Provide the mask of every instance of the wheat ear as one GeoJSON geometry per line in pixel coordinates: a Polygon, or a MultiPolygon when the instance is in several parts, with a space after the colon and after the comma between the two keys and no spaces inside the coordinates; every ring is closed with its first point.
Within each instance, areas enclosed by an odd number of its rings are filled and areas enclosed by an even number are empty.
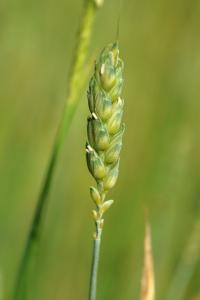
{"type": "Polygon", "coordinates": [[[88,103],[91,115],[88,117],[87,128],[87,134],[88,140],[86,144],[86,156],[88,168],[90,172],[96,181],[96,187],[91,187],[90,190],[91,197],[97,207],[93,212],[93,217],[95,222],[96,230],[94,236],[93,256],[91,272],[89,295],[89,300],[96,300],[96,295],[97,275],[100,250],[102,228],[104,220],[103,215],[110,207],[113,203],[113,200],[106,200],[107,193],[115,184],[117,180],[119,171],[120,152],[122,147],[122,138],[124,131],[124,125],[122,122],[124,102],[121,97],[123,82],[123,63],[119,56],[119,52],[118,43],[116,42],[107,46],[101,53],[95,65],[94,73],[89,83],[88,96],[88,103]]]}

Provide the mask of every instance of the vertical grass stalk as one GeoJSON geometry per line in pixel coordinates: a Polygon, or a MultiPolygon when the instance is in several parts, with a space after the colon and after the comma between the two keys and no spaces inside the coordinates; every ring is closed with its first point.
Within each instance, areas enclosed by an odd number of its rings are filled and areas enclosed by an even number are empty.
{"type": "Polygon", "coordinates": [[[94,72],[89,84],[88,95],[88,103],[91,115],[88,117],[87,128],[86,158],[89,171],[96,181],[97,186],[90,188],[91,197],[96,206],[96,210],[93,210],[93,218],[95,223],[96,229],[94,236],[92,265],[91,270],[89,292],[89,300],[96,300],[97,278],[101,240],[101,235],[104,222],[103,216],[113,203],[113,200],[106,200],[107,193],[115,184],[118,178],[119,168],[120,154],[122,146],[122,138],[124,131],[124,125],[122,122],[124,101],[121,99],[121,95],[123,84],[123,63],[119,56],[118,42],[105,47],[96,62],[94,72]]]}
{"type": "Polygon", "coordinates": [[[65,140],[66,135],[69,129],[70,124],[79,101],[80,92],[84,84],[85,72],[84,68],[86,64],[86,60],[90,41],[94,18],[98,7],[100,7],[103,1],[91,0],[85,0],[84,10],[82,19],[79,30],[78,40],[75,52],[75,54],[71,69],[71,74],[68,89],[68,93],[63,114],[55,139],[45,178],[39,196],[33,218],[28,235],[24,251],[17,275],[14,293],[14,300],[27,300],[27,277],[28,279],[31,271],[31,265],[34,265],[34,257],[37,253],[37,248],[43,219],[46,208],[48,196],[57,160],[62,146],[65,140]]]}
{"type": "Polygon", "coordinates": [[[196,268],[198,260],[199,260],[200,246],[200,219],[198,218],[196,219],[195,219],[193,224],[193,228],[190,235],[185,247],[182,253],[179,261],[175,270],[169,287],[164,299],[167,300],[175,300],[173,299],[179,300],[184,299],[185,296],[186,298],[187,293],[187,289],[189,285],[196,268]]]}
{"type": "Polygon", "coordinates": [[[102,230],[101,226],[99,222],[96,222],[96,231],[93,243],[93,253],[91,271],[90,283],[89,294],[89,300],[95,300],[96,298],[97,279],[98,269],[100,253],[101,240],[101,236],[102,230]]]}

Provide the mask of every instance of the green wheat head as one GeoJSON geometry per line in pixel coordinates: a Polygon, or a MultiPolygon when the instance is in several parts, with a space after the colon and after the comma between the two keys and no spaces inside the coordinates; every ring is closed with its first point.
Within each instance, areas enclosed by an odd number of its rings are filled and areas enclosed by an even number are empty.
{"type": "Polygon", "coordinates": [[[120,152],[122,147],[122,138],[124,131],[124,125],[122,122],[124,102],[121,97],[121,95],[123,84],[123,63],[119,56],[118,42],[108,45],[101,53],[98,60],[96,62],[94,72],[89,84],[88,97],[88,103],[91,114],[88,118],[87,131],[88,142],[86,144],[86,154],[88,169],[96,181],[97,185],[96,188],[91,186],[90,191],[91,196],[96,206],[96,210],[93,210],[93,216],[96,223],[100,223],[101,227],[103,226],[103,221],[102,217],[104,213],[112,204],[114,200],[105,200],[106,194],[115,184],[117,180],[119,171],[120,152]]]}

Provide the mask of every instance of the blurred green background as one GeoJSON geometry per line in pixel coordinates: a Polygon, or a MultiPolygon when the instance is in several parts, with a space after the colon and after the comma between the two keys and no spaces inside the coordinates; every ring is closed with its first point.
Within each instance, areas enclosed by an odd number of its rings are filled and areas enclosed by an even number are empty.
{"type": "MultiPolygon", "coordinates": [[[[144,209],[148,207],[152,230],[153,250],[155,262],[157,300],[200,300],[200,266],[199,251],[200,247],[198,226],[196,238],[191,241],[191,235],[200,217],[200,37],[200,0],[131,0],[124,0],[120,13],[120,52],[125,64],[125,86],[124,90],[126,130],[124,140],[118,184],[109,195],[116,201],[114,207],[107,213],[103,237],[98,288],[98,300],[115,299],[120,300],[139,299],[140,281],[142,267],[144,224],[144,209]],[[183,294],[179,298],[167,295],[174,285],[177,293],[183,294]],[[177,277],[177,269],[181,265],[184,271],[177,277]],[[191,246],[186,255],[182,254],[187,246],[191,246]]],[[[0,300],[10,299],[18,266],[50,155],[56,131],[65,101],[69,70],[76,41],[76,34],[83,7],[83,0],[37,0],[33,1],[21,0],[1,0],[0,7],[0,190],[0,300]]],[[[42,235],[35,279],[32,283],[30,300],[42,300],[87,299],[89,274],[91,258],[93,225],[91,214],[93,206],[89,196],[89,186],[94,183],[86,167],[84,149],[86,137],[86,119],[87,118],[86,86],[58,163],[49,197],[49,204],[42,235]]],[[[90,55],[95,57],[104,46],[115,39],[119,7],[119,0],[105,0],[105,4],[99,12],[95,22],[90,51],[90,55]]]]}

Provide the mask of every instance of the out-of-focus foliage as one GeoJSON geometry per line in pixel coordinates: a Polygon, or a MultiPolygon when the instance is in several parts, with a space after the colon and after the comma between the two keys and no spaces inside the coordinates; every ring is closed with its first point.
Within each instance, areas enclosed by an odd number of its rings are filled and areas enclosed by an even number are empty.
{"type": "MultiPolygon", "coordinates": [[[[98,299],[139,299],[140,280],[142,268],[144,225],[144,207],[148,207],[152,229],[152,239],[154,256],[157,299],[165,299],[182,258],[182,254],[191,236],[194,225],[200,216],[200,41],[200,2],[196,0],[176,0],[132,1],[124,0],[121,11],[120,32],[120,51],[125,64],[125,115],[126,129],[121,160],[119,181],[112,193],[116,203],[106,217],[102,248],[99,278],[98,299]]],[[[76,39],[76,32],[82,8],[82,0],[34,1],[12,1],[1,0],[0,7],[0,165],[0,287],[4,295],[2,299],[10,299],[17,268],[42,182],[65,99],[67,76],[76,39]]],[[[49,205],[44,226],[35,279],[32,283],[32,296],[30,300],[41,300],[86,299],[87,295],[91,253],[93,225],[90,213],[93,205],[88,194],[88,187],[93,183],[86,166],[84,149],[86,134],[86,119],[88,111],[84,93],[60,158],[49,198],[49,205]]],[[[90,55],[95,57],[104,46],[115,39],[120,0],[105,0],[105,5],[99,13],[96,21],[90,55]]],[[[184,290],[182,300],[198,299],[199,292],[200,264],[197,257],[191,278],[184,290]]]]}

